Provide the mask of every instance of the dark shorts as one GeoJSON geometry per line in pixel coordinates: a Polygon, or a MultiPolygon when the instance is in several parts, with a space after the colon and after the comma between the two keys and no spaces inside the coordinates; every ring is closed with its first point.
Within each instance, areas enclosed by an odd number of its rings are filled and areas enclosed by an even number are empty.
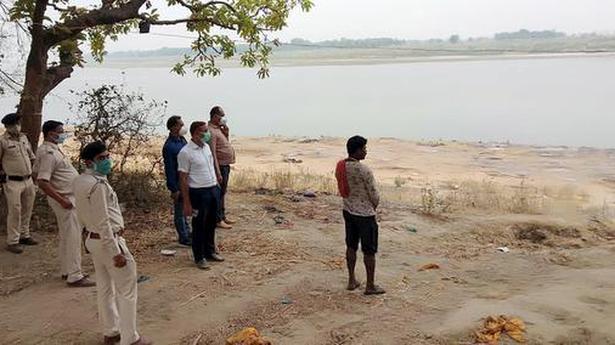
{"type": "Polygon", "coordinates": [[[346,239],[346,246],[351,249],[358,250],[359,242],[361,243],[361,248],[364,254],[372,255],[377,253],[378,249],[378,225],[375,216],[367,217],[353,215],[344,210],[343,215],[345,221],[346,239]]]}

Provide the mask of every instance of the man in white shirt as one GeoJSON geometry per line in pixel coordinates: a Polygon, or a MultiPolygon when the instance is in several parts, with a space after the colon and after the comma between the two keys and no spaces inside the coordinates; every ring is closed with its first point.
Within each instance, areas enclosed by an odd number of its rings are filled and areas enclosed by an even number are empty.
{"type": "Polygon", "coordinates": [[[208,269],[207,260],[214,261],[225,261],[220,255],[216,254],[215,245],[215,234],[217,219],[217,212],[220,195],[219,181],[214,164],[214,159],[208,143],[212,139],[206,122],[197,121],[192,123],[190,127],[191,141],[183,147],[178,156],[178,169],[180,177],[180,186],[182,194],[187,197],[184,203],[184,216],[192,216],[192,247],[194,259],[198,269],[208,269]]]}

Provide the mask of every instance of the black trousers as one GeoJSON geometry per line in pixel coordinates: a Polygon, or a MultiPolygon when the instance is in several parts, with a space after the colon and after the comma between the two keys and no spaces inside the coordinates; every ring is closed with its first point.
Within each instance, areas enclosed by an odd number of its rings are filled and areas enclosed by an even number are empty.
{"type": "Polygon", "coordinates": [[[231,168],[229,165],[220,165],[220,172],[222,176],[221,190],[220,197],[220,201],[218,209],[218,221],[222,221],[226,219],[225,206],[225,196],[227,191],[231,168]]]}
{"type": "Polygon", "coordinates": [[[217,213],[220,196],[220,188],[217,186],[206,188],[190,188],[189,192],[191,204],[193,209],[196,214],[193,214],[192,223],[192,249],[195,262],[211,257],[215,252],[215,235],[217,220],[217,213]]]}

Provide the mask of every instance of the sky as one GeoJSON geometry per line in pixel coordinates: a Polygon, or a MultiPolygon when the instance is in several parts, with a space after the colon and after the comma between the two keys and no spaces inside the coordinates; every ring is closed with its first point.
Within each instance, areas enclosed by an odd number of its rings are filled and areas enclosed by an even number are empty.
{"type": "MultiPolygon", "coordinates": [[[[615,33],[615,0],[314,0],[316,6],[308,14],[298,10],[291,15],[288,27],[275,35],[285,42],[298,37],[314,41],[341,38],[359,38],[390,37],[402,39],[415,39],[446,38],[453,34],[458,34],[464,37],[477,37],[492,36],[495,32],[516,31],[522,28],[533,30],[559,30],[570,34],[589,32],[615,33]]],[[[163,47],[187,47],[190,43],[189,39],[151,35],[139,35],[139,40],[134,39],[137,34],[132,34],[108,45],[108,51],[143,50],[157,49],[163,47]]],[[[185,30],[180,26],[172,27],[153,27],[152,33],[187,35],[185,30]]],[[[161,12],[163,18],[168,19],[179,18],[182,14],[181,9],[163,8],[161,12]]],[[[153,0],[154,5],[167,2],[160,0],[153,0]]]]}

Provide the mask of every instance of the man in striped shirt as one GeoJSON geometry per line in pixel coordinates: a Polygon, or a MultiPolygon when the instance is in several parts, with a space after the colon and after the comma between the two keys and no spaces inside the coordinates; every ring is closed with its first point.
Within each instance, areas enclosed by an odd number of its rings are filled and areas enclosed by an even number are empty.
{"type": "Polygon", "coordinates": [[[364,257],[364,263],[366,268],[367,278],[365,295],[385,294],[385,291],[374,283],[376,260],[375,255],[378,250],[378,225],[376,219],[376,210],[380,199],[373,174],[369,168],[359,161],[366,159],[367,151],[367,139],[360,136],[354,136],[347,141],[348,158],[338,162],[336,169],[336,176],[340,194],[343,198],[343,214],[345,225],[347,249],[346,253],[347,265],[349,273],[348,290],[356,290],[360,285],[355,276],[356,253],[360,242],[364,257]]]}

